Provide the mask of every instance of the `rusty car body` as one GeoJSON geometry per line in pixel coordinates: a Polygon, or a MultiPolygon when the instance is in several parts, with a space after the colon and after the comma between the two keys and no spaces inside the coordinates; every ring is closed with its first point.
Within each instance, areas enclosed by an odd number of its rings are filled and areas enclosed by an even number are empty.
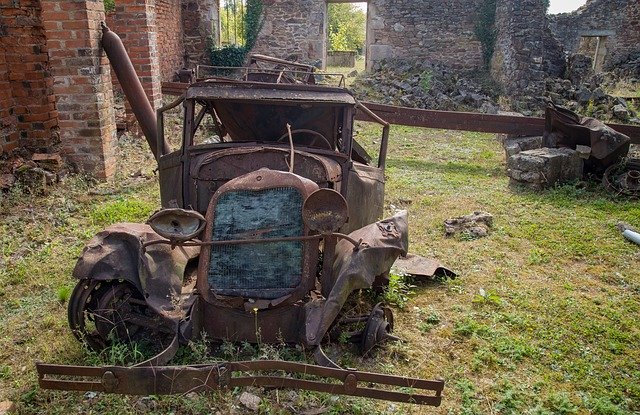
{"type": "MultiPolygon", "coordinates": [[[[137,394],[154,394],[199,392],[246,385],[302,389],[439,406],[444,382],[342,369],[324,354],[321,344],[335,339],[342,326],[357,327],[356,331],[343,331],[366,354],[378,343],[393,338],[392,310],[381,304],[371,304],[366,312],[350,316],[343,307],[357,290],[385,286],[392,263],[408,251],[408,228],[406,211],[383,220],[384,170],[389,126],[372,114],[372,120],[381,123],[378,156],[375,162],[353,138],[353,120],[358,103],[345,87],[324,85],[310,67],[302,69],[303,82],[291,70],[272,60],[276,67],[270,70],[254,65],[236,79],[215,77],[194,82],[180,99],[157,111],[157,119],[138,115],[158,162],[162,208],[144,224],[123,223],[110,226],[88,242],[72,274],[79,280],[68,304],[69,323],[76,338],[99,350],[114,342],[149,338],[161,345],[158,355],[133,367],[89,367],[37,364],[41,386],[47,388],[137,394]],[[180,345],[204,335],[211,341],[297,344],[314,354],[317,365],[280,361],[229,362],[210,365],[166,366],[180,345]],[[183,134],[180,147],[172,151],[164,138],[164,113],[179,104],[184,108],[183,134]]],[[[103,44],[131,102],[139,102],[131,72],[126,54],[114,34],[105,28],[103,44]]]]}

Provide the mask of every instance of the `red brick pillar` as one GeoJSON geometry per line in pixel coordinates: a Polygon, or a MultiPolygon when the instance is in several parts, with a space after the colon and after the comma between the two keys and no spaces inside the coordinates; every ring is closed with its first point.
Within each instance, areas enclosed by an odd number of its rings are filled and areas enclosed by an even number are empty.
{"type": "MultiPolygon", "coordinates": [[[[153,108],[158,110],[162,105],[161,80],[157,41],[158,37],[155,0],[117,0],[115,10],[109,20],[111,30],[120,36],[149,100],[153,108]]],[[[127,102],[127,114],[132,114],[127,102]]]]}
{"type": "Polygon", "coordinates": [[[42,152],[52,150],[57,143],[57,116],[53,94],[53,80],[50,76],[45,36],[40,15],[41,11],[39,3],[34,0],[22,0],[24,1],[4,2],[0,5],[0,153],[8,152],[19,146],[31,151],[42,152]]]}
{"type": "Polygon", "coordinates": [[[100,48],[101,29],[100,22],[104,20],[104,11],[103,0],[42,0],[42,17],[45,28],[51,68],[54,78],[54,90],[59,118],[62,152],[68,161],[76,165],[78,169],[103,179],[111,177],[115,173],[116,141],[116,129],[113,108],[113,97],[108,62],[100,48]]]}

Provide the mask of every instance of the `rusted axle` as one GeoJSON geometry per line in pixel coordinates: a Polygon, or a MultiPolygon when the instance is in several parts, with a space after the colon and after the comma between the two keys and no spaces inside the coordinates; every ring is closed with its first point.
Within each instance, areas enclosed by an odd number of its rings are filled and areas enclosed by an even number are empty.
{"type": "Polygon", "coordinates": [[[332,368],[294,362],[263,360],[220,363],[211,365],[126,367],[92,367],[53,365],[40,363],[36,363],[40,387],[48,389],[103,392],[108,393],[146,395],[183,394],[192,392],[205,393],[223,389],[248,386],[283,389],[296,389],[434,406],[440,406],[444,380],[429,380],[332,368]]]}

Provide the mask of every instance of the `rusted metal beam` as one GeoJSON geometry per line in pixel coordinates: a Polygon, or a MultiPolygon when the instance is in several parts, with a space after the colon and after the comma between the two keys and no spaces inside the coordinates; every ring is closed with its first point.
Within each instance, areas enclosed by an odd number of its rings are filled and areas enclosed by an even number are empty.
{"type": "MultiPolygon", "coordinates": [[[[391,124],[440,129],[510,134],[515,135],[542,135],[544,130],[545,122],[544,118],[509,115],[501,115],[461,112],[429,110],[394,106],[368,102],[362,103],[380,118],[391,124]]],[[[606,124],[610,127],[630,137],[633,144],[640,144],[640,126],[617,124],[606,124]]],[[[188,84],[166,82],[162,84],[163,93],[178,95],[183,94],[188,84]]],[[[371,121],[371,116],[359,108],[356,113],[356,120],[371,121]]]]}
{"type": "MultiPolygon", "coordinates": [[[[500,115],[460,112],[454,112],[419,109],[365,102],[364,105],[383,119],[392,124],[441,129],[511,134],[516,135],[542,135],[545,123],[544,118],[506,115],[500,115]]],[[[630,137],[633,144],[640,144],[640,126],[617,124],[606,124],[610,127],[630,137]]],[[[355,119],[366,121],[371,120],[364,112],[358,111],[355,119]]]]}

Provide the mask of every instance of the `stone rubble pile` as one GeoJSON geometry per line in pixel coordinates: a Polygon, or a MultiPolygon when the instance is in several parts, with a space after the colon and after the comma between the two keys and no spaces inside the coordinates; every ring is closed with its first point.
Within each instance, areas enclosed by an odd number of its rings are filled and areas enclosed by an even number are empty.
{"type": "Polygon", "coordinates": [[[476,80],[470,75],[466,76],[449,68],[442,64],[424,61],[412,62],[401,60],[385,60],[378,65],[372,73],[361,74],[351,87],[360,100],[368,100],[390,105],[450,111],[477,111],[494,114],[498,112],[494,87],[483,85],[481,80],[476,80]]]}
{"type": "Polygon", "coordinates": [[[58,153],[35,153],[31,155],[19,148],[10,155],[6,154],[0,160],[0,191],[7,191],[17,185],[31,193],[39,194],[45,192],[47,188],[57,183],[67,175],[68,171],[61,157],[58,153]]]}
{"type": "Polygon", "coordinates": [[[353,84],[352,89],[360,100],[407,107],[451,111],[467,111],[494,114],[500,111],[516,111],[528,116],[543,116],[546,102],[551,101],[558,105],[566,107],[582,115],[606,121],[640,124],[640,116],[632,104],[624,99],[607,94],[605,91],[611,89],[624,78],[629,85],[640,87],[640,79],[626,77],[627,72],[619,70],[597,74],[593,72],[591,58],[577,54],[571,57],[566,78],[546,78],[543,96],[530,96],[524,89],[522,95],[511,99],[506,106],[499,106],[500,88],[487,77],[483,77],[477,73],[464,73],[452,69],[443,64],[425,61],[391,60],[383,61],[375,67],[373,72],[360,74],[353,84]]]}
{"type": "MultiPolygon", "coordinates": [[[[545,83],[545,96],[557,105],[564,106],[571,110],[583,115],[605,121],[609,121],[640,124],[639,114],[635,111],[632,105],[623,98],[617,97],[608,94],[604,91],[611,88],[621,79],[618,71],[595,74],[592,69],[592,59],[583,55],[573,55],[568,70],[568,79],[548,78],[545,83]]],[[[636,85],[640,89],[640,81],[635,78],[628,78],[627,82],[632,86],[636,85]]]]}

